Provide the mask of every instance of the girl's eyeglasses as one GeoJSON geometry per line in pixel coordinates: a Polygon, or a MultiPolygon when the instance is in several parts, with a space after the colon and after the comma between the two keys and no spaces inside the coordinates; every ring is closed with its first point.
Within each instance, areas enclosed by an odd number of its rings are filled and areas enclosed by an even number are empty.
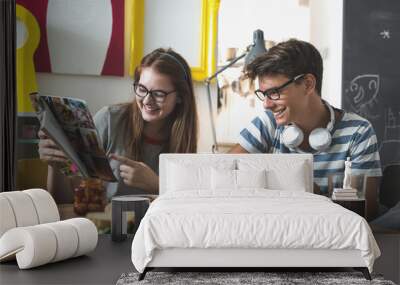
{"type": "Polygon", "coordinates": [[[155,101],[159,103],[163,103],[168,95],[172,93],[176,92],[176,90],[171,90],[173,91],[168,92],[161,90],[148,90],[144,85],[137,83],[133,83],[135,95],[136,94],[142,101],[148,95],[150,95],[155,101]]]}

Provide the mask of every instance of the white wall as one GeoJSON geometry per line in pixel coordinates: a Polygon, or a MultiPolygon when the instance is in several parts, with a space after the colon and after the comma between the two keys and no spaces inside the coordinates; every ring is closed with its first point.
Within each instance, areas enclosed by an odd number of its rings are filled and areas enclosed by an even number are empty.
{"type": "Polygon", "coordinates": [[[144,53],[146,54],[159,47],[172,46],[178,52],[184,56],[190,66],[200,66],[200,49],[201,17],[202,0],[145,0],[145,6],[144,29],[144,53]],[[184,41],[182,37],[184,34],[184,41]]]}
{"type": "Polygon", "coordinates": [[[238,0],[221,0],[219,18],[219,32],[218,39],[219,49],[223,51],[229,47],[236,47],[243,48],[252,43],[253,35],[253,31],[257,29],[263,30],[265,40],[281,41],[292,37],[305,40],[309,40],[309,26],[310,20],[308,7],[300,4],[299,0],[238,0]]]}
{"type": "Polygon", "coordinates": [[[131,89],[132,80],[128,77],[98,76],[63,75],[48,73],[37,73],[37,79],[39,91],[41,93],[56,96],[76,97],[87,101],[89,108],[93,115],[103,106],[120,102],[124,102],[130,100],[132,95],[132,87],[131,89]]]}
{"type": "Polygon", "coordinates": [[[343,1],[319,0],[310,0],[310,17],[311,21],[310,30],[310,40],[319,50],[323,56],[324,64],[324,68],[322,92],[322,97],[328,101],[332,106],[341,107],[341,93],[342,71],[342,56],[343,22],[343,1]]]}

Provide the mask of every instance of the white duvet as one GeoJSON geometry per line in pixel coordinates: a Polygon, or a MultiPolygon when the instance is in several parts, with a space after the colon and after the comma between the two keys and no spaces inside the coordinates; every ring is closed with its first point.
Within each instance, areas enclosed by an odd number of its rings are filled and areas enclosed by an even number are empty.
{"type": "Polygon", "coordinates": [[[238,191],[212,193],[195,191],[173,192],[162,195],[153,202],[142,221],[132,243],[132,261],[136,269],[141,273],[152,258],[155,249],[176,248],[260,248],[343,249],[359,249],[366,265],[371,273],[374,261],[380,255],[380,251],[365,219],[322,196],[304,192],[268,190],[264,189],[242,189],[238,191]]]}

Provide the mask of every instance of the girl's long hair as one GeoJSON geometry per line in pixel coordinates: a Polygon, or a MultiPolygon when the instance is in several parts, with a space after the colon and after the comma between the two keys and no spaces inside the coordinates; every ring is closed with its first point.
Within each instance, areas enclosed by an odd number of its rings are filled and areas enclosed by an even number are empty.
{"type": "MultiPolygon", "coordinates": [[[[159,73],[169,77],[177,93],[177,98],[180,98],[180,103],[177,102],[173,111],[167,118],[168,122],[165,127],[170,129],[169,134],[168,141],[161,152],[178,153],[195,153],[197,150],[198,120],[192,79],[190,69],[187,63],[182,56],[170,49],[165,49],[159,48],[144,57],[141,61],[140,65],[135,69],[134,76],[134,82],[139,82],[142,70],[146,68],[150,67],[159,73]]],[[[127,103],[125,109],[127,121],[127,130],[132,136],[131,140],[127,142],[128,155],[133,159],[138,161],[142,161],[141,152],[142,154],[143,135],[144,125],[147,123],[143,120],[141,112],[135,100],[131,103],[127,103]]]]}

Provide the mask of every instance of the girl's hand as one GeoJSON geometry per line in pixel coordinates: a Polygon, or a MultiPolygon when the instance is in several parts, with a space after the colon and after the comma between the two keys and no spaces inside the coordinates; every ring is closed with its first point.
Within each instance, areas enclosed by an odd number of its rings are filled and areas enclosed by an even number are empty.
{"type": "Polygon", "coordinates": [[[41,161],[42,160],[46,161],[49,165],[54,166],[55,166],[59,163],[65,163],[69,160],[68,159],[64,152],[56,145],[54,141],[47,136],[41,129],[38,133],[39,139],[38,150],[41,161]]]}
{"type": "Polygon", "coordinates": [[[148,191],[152,193],[158,193],[158,189],[159,179],[158,175],[148,166],[144,163],[135,161],[120,155],[112,154],[111,153],[110,158],[119,161],[121,164],[119,168],[120,172],[120,176],[125,184],[129,186],[142,189],[148,191]]]}

